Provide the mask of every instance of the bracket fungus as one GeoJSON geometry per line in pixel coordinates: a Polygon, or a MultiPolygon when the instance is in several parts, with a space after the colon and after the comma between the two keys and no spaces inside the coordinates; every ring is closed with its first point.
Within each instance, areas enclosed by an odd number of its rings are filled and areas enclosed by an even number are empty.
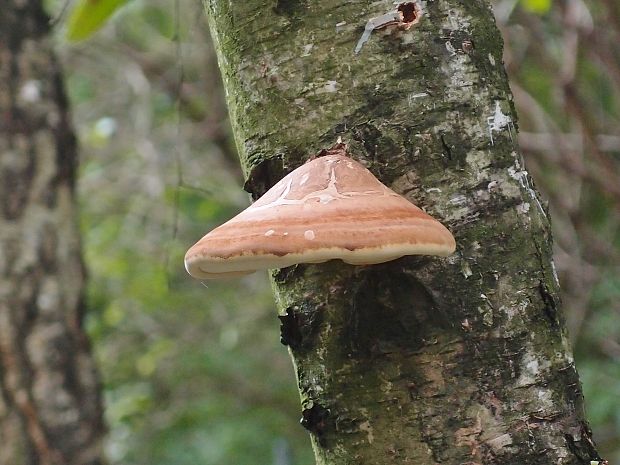
{"type": "Polygon", "coordinates": [[[194,278],[205,279],[241,276],[262,269],[281,268],[301,263],[319,263],[338,258],[349,264],[362,265],[382,263],[408,255],[432,255],[447,256],[455,251],[455,241],[451,233],[440,223],[404,198],[384,185],[366,168],[346,155],[343,145],[337,149],[333,149],[301,166],[283,178],[252,205],[227,222],[211,231],[187,251],[185,258],[186,269],[194,278]]]}

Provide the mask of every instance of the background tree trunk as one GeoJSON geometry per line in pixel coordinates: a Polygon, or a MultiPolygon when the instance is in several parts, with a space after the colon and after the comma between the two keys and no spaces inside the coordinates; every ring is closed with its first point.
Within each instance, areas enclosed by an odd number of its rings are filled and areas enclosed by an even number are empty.
{"type": "Polygon", "coordinates": [[[282,176],[341,137],[351,153],[385,183],[448,225],[457,239],[457,253],[447,259],[408,257],[379,266],[355,267],[336,262],[292,267],[272,273],[274,289],[283,324],[283,335],[291,350],[301,393],[304,424],[311,432],[318,464],[401,464],[586,464],[598,458],[584,417],[582,392],[565,334],[551,249],[549,219],[518,154],[516,143],[516,117],[502,62],[502,42],[487,1],[436,0],[420,4],[423,16],[410,30],[391,28],[375,31],[357,56],[353,51],[367,21],[395,9],[391,1],[286,0],[231,2],[205,0],[226,89],[234,131],[247,181],[245,188],[256,198],[282,176]]]}
{"type": "Polygon", "coordinates": [[[51,47],[49,19],[44,12],[40,1],[1,0],[0,6],[0,199],[0,465],[100,464],[103,427],[99,385],[86,336],[82,328],[84,275],[75,211],[75,174],[77,163],[75,139],[71,127],[60,71],[51,47]]]}

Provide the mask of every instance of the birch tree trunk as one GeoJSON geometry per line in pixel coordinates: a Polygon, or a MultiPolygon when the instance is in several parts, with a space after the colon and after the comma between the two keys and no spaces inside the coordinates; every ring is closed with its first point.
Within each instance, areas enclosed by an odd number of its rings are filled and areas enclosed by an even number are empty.
{"type": "Polygon", "coordinates": [[[549,217],[520,158],[516,141],[516,117],[502,61],[502,42],[488,1],[435,0],[398,7],[418,23],[407,30],[394,25],[375,30],[357,54],[353,52],[368,20],[395,10],[393,1],[331,0],[224,1],[204,0],[218,53],[247,189],[255,199],[286,173],[342,138],[352,156],[366,165],[382,181],[448,225],[457,239],[457,252],[449,258],[408,257],[378,266],[356,267],[337,262],[292,267],[272,272],[272,280],[286,344],[290,347],[301,396],[303,425],[310,430],[318,465],[373,464],[586,464],[598,459],[584,415],[582,392],[565,333],[553,263],[549,217]]]}
{"type": "Polygon", "coordinates": [[[93,465],[101,463],[102,415],[99,385],[86,336],[82,328],[84,275],[75,210],[75,174],[77,163],[76,144],[70,123],[60,70],[52,50],[49,34],[49,20],[38,0],[0,0],[0,465],[93,465]]]}

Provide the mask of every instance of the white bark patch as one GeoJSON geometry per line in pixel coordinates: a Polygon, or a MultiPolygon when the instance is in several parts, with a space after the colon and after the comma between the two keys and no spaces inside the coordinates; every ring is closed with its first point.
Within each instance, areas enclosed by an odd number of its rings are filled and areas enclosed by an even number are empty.
{"type": "Polygon", "coordinates": [[[330,93],[337,92],[337,81],[333,80],[329,80],[323,87],[326,92],[332,92],[330,93]]]}
{"type": "Polygon", "coordinates": [[[513,444],[511,435],[508,432],[494,438],[486,440],[486,444],[488,445],[496,452],[498,452],[505,447],[513,444]]]}
{"type": "Polygon", "coordinates": [[[523,300],[513,305],[507,306],[501,306],[499,310],[507,317],[509,323],[516,317],[522,315],[524,311],[528,308],[530,302],[523,300]]]}
{"type": "Polygon", "coordinates": [[[461,194],[456,194],[451,198],[449,199],[449,203],[453,205],[458,206],[463,205],[467,203],[467,199],[465,195],[461,194]]]}
{"type": "Polygon", "coordinates": [[[443,217],[446,221],[459,219],[463,218],[467,216],[471,213],[471,207],[470,203],[465,195],[459,193],[455,193],[450,197],[446,203],[446,205],[448,208],[441,212],[443,217]]]}
{"type": "Polygon", "coordinates": [[[336,80],[324,80],[326,81],[314,82],[309,84],[303,89],[302,93],[312,95],[319,95],[327,93],[333,93],[337,92],[339,84],[336,80]]]}
{"type": "Polygon", "coordinates": [[[469,30],[470,25],[470,21],[468,17],[462,14],[462,12],[455,8],[453,8],[453,5],[446,5],[448,23],[445,25],[449,28],[453,30],[469,30]]]}
{"type": "MultiPolygon", "coordinates": [[[[445,46],[450,56],[450,60],[444,60],[442,64],[442,71],[447,82],[446,100],[453,102],[471,101],[475,106],[479,106],[480,102],[487,99],[487,89],[478,87],[480,80],[480,73],[471,64],[471,58],[465,53],[458,53],[450,42],[445,42],[445,46]]],[[[452,31],[461,33],[470,31],[470,19],[466,8],[461,8],[444,1],[440,8],[448,12],[441,26],[447,32],[443,35],[449,37],[452,31]]],[[[475,140],[481,129],[471,122],[470,118],[466,116],[462,129],[475,140]]]]}
{"type": "MultiPolygon", "coordinates": [[[[470,150],[466,156],[466,162],[469,168],[475,176],[476,181],[480,183],[484,182],[501,181],[501,180],[490,178],[489,170],[488,153],[486,150],[470,150]]],[[[480,138],[480,134],[485,132],[479,127],[480,131],[478,138],[480,138]]],[[[492,184],[492,188],[496,186],[496,184],[492,184]]]]}
{"type": "Polygon", "coordinates": [[[515,384],[516,387],[525,387],[535,385],[540,377],[541,372],[548,369],[551,365],[550,361],[538,359],[533,351],[527,350],[522,358],[520,362],[521,369],[521,373],[515,384]]]}
{"type": "Polygon", "coordinates": [[[545,211],[542,205],[539,200],[537,195],[532,186],[530,185],[528,172],[524,168],[522,171],[518,158],[515,152],[515,167],[508,167],[508,173],[510,177],[518,181],[521,186],[529,195],[535,202],[543,216],[546,218],[547,216],[545,211]]]}
{"type": "Polygon", "coordinates": [[[312,44],[307,44],[303,46],[303,51],[301,57],[305,57],[310,56],[312,50],[314,46],[314,44],[310,43],[312,44]]]}
{"type": "Polygon", "coordinates": [[[537,395],[541,405],[544,407],[553,408],[555,404],[554,405],[553,396],[553,392],[547,388],[542,388],[538,390],[537,395]]]}
{"type": "Polygon", "coordinates": [[[408,106],[412,106],[416,100],[422,98],[427,97],[430,95],[426,92],[421,92],[417,93],[413,93],[409,94],[407,99],[408,103],[408,106]]]}
{"type": "Polygon", "coordinates": [[[507,115],[502,112],[501,105],[499,99],[495,102],[495,106],[494,115],[487,117],[487,122],[491,144],[494,145],[493,132],[500,132],[507,128],[511,140],[513,139],[512,132],[514,127],[512,119],[509,115],[507,115]]]}
{"type": "MultiPolygon", "coordinates": [[[[448,98],[453,101],[459,98],[465,98],[470,99],[475,92],[474,89],[474,80],[478,78],[478,76],[469,70],[471,61],[468,55],[454,53],[451,60],[448,61],[449,69],[445,71],[449,79],[449,85],[447,91],[448,98]]],[[[479,128],[472,128],[472,131],[477,131],[479,128]]]]}
{"type": "Polygon", "coordinates": [[[483,202],[487,202],[490,198],[490,194],[487,189],[482,189],[475,192],[474,191],[474,196],[477,204],[478,203],[483,202]]]}
{"type": "Polygon", "coordinates": [[[528,213],[530,209],[530,204],[527,202],[525,202],[521,204],[516,206],[517,213],[524,215],[528,213]]]}
{"type": "Polygon", "coordinates": [[[445,44],[446,49],[449,53],[452,56],[456,56],[456,54],[457,54],[455,49],[452,45],[450,41],[446,41],[445,44]]]}
{"type": "Polygon", "coordinates": [[[467,261],[466,260],[462,260],[461,268],[461,272],[462,274],[466,279],[470,277],[473,273],[467,261]]]}
{"type": "Polygon", "coordinates": [[[552,258],[551,262],[551,266],[554,280],[556,285],[560,285],[559,279],[557,271],[554,260],[552,258]]]}

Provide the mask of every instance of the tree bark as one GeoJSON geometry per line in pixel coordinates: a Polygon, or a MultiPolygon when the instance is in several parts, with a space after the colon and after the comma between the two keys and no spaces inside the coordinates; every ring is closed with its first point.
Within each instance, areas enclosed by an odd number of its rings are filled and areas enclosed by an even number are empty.
{"type": "Polygon", "coordinates": [[[437,0],[417,3],[419,21],[408,29],[392,25],[373,32],[358,54],[353,52],[368,20],[396,9],[392,1],[288,0],[204,1],[224,78],[233,128],[247,181],[245,187],[255,199],[285,174],[341,138],[352,156],[366,165],[378,178],[449,226],[457,240],[457,252],[449,258],[407,257],[383,265],[356,267],[337,262],[290,267],[271,273],[283,331],[293,357],[302,403],[302,423],[310,430],[318,465],[407,463],[416,464],[585,464],[598,459],[584,415],[581,387],[566,338],[553,262],[549,218],[518,153],[514,107],[502,61],[502,42],[488,1],[437,0]]]}
{"type": "Polygon", "coordinates": [[[77,465],[102,463],[101,439],[104,431],[98,381],[87,338],[82,327],[85,273],[81,256],[75,204],[75,176],[77,161],[75,138],[71,126],[60,70],[52,49],[49,20],[38,0],[0,0],[0,184],[0,465],[77,465]]]}

